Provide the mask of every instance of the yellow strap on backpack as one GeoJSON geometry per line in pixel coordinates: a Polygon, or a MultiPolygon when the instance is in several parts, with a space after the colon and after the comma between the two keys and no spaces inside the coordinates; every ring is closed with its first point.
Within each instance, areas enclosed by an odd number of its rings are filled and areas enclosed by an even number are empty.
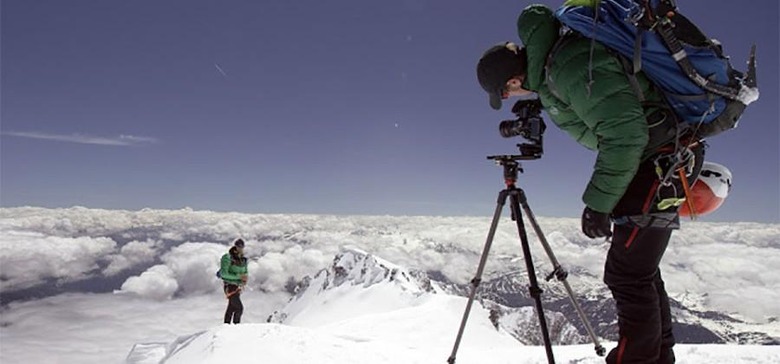
{"type": "Polygon", "coordinates": [[[684,197],[670,197],[672,198],[667,198],[660,200],[656,206],[657,206],[658,210],[662,211],[668,209],[672,207],[677,207],[681,205],[687,199],[684,197]]]}

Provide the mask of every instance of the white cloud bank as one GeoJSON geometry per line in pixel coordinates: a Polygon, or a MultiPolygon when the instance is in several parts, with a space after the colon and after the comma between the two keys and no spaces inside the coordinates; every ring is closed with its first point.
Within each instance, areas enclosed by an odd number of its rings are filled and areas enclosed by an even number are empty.
{"type": "MultiPolygon", "coordinates": [[[[123,363],[133,345],[140,342],[169,342],[183,334],[201,331],[206,328],[221,324],[226,304],[224,296],[220,293],[205,295],[194,295],[183,299],[161,300],[151,300],[133,295],[97,294],[67,294],[31,301],[14,303],[0,312],[0,363],[7,364],[23,363],[48,364],[94,364],[123,363]]],[[[288,296],[280,294],[262,294],[258,292],[247,292],[241,297],[245,306],[244,322],[262,322],[276,308],[284,304],[288,296]]]]}
{"type": "Polygon", "coordinates": [[[148,269],[139,276],[129,278],[122,284],[120,292],[133,293],[145,297],[161,300],[169,299],[173,297],[174,293],[178,290],[179,286],[172,269],[165,265],[157,265],[148,269]]]}
{"type": "MultiPolygon", "coordinates": [[[[185,333],[197,332],[221,322],[225,304],[219,281],[214,276],[220,258],[235,237],[244,237],[250,259],[250,281],[244,300],[247,322],[261,322],[286,300],[285,286],[289,280],[313,274],[329,264],[342,246],[354,246],[408,268],[440,271],[450,279],[465,283],[473,277],[490,223],[490,217],[390,217],[302,215],[261,215],[184,210],[150,210],[132,211],[85,209],[1,208],[0,213],[0,294],[37,286],[45,282],[109,278],[132,273],[114,287],[121,294],[67,294],[25,302],[14,302],[2,309],[0,327],[0,362],[9,362],[84,363],[121,362],[133,344],[150,340],[168,342],[185,333]]],[[[734,313],[761,323],[780,315],[780,273],[780,224],[745,224],[685,223],[682,231],[675,233],[661,267],[671,295],[701,308],[734,313]]],[[[559,261],[570,271],[569,281],[575,291],[604,284],[600,282],[607,246],[602,241],[586,239],[580,232],[577,219],[538,218],[559,261]]],[[[499,225],[484,277],[491,277],[524,267],[515,224],[506,217],[499,225]]],[[[529,234],[540,275],[549,272],[549,262],[533,235],[529,234]]]]}
{"type": "Polygon", "coordinates": [[[45,235],[43,233],[28,231],[2,231],[0,238],[0,276],[2,276],[2,291],[31,287],[47,279],[53,279],[64,282],[85,278],[98,268],[97,262],[115,250],[116,243],[108,237],[61,237],[45,235]]]}
{"type": "MultiPolygon", "coordinates": [[[[439,271],[453,281],[465,283],[472,278],[482,250],[490,221],[490,217],[424,217],[293,215],[265,215],[183,210],[151,210],[131,211],[76,208],[67,209],[0,208],[0,271],[3,292],[31,287],[52,279],[63,281],[107,277],[132,269],[146,271],[115,288],[157,299],[202,294],[221,290],[214,275],[220,258],[235,237],[243,237],[247,242],[246,251],[250,259],[250,288],[271,292],[282,292],[290,280],[313,274],[329,264],[333,256],[344,246],[353,246],[413,269],[439,271]]],[[[760,323],[780,315],[780,274],[773,274],[780,265],[780,224],[739,223],[732,224],[688,222],[674,234],[661,268],[670,294],[676,298],[694,295],[703,296],[702,307],[735,313],[760,323]],[[752,305],[744,305],[744,297],[751,297],[752,305]]],[[[577,219],[538,218],[557,259],[569,270],[571,284],[600,285],[607,244],[600,240],[591,240],[581,235],[577,219]]],[[[506,218],[499,225],[486,267],[485,277],[524,268],[515,223],[506,218]]],[[[549,261],[533,233],[529,232],[535,261],[541,274],[550,271],[549,261]]]]}

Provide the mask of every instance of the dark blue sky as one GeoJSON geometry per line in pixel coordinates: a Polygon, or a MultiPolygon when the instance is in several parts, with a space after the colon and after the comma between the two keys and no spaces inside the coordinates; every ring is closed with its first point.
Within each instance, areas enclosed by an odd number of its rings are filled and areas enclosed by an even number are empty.
{"type": "MultiPolygon", "coordinates": [[[[423,215],[491,215],[498,191],[503,187],[501,169],[484,159],[486,155],[515,153],[518,140],[499,137],[497,123],[512,116],[508,110],[493,112],[475,78],[475,63],[486,47],[503,40],[517,40],[515,18],[530,1],[309,1],[150,1],[45,1],[3,0],[2,5],[1,203],[5,207],[27,205],[51,207],[82,206],[113,209],[182,208],[248,212],[423,215]]],[[[738,129],[711,139],[707,159],[727,165],[734,174],[734,187],[723,208],[703,220],[780,222],[780,132],[778,128],[778,1],[768,0],[746,2],[679,0],[679,8],[711,36],[720,40],[736,68],[743,70],[750,44],[757,43],[761,98],[746,111],[738,129]]],[[[582,208],[580,197],[590,175],[595,157],[548,123],[544,159],[527,163],[520,181],[537,216],[579,216],[582,208]]],[[[563,1],[540,1],[555,6],[563,1]]]]}

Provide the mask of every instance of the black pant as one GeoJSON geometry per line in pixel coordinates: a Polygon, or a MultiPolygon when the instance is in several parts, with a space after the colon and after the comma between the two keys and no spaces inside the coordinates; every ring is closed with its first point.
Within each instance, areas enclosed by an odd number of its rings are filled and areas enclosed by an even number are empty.
{"type": "MultiPolygon", "coordinates": [[[[659,264],[669,242],[673,229],[658,227],[642,227],[627,225],[615,225],[611,245],[606,259],[604,280],[610,289],[616,303],[619,331],[619,344],[606,358],[607,363],[614,364],[642,363],[669,364],[675,361],[673,350],[675,340],[673,336],[669,301],[660,272],[659,264]]],[[[653,163],[649,161],[642,164],[627,191],[613,211],[613,216],[636,215],[655,211],[655,205],[658,201],[655,196],[667,197],[682,194],[682,189],[672,189],[661,187],[660,191],[653,163]],[[680,191],[672,193],[668,191],[680,191]]]]}
{"type": "Polygon", "coordinates": [[[224,319],[224,323],[229,324],[231,323],[236,324],[240,323],[241,316],[243,312],[243,305],[240,298],[240,294],[241,292],[239,286],[231,284],[224,284],[224,290],[225,294],[229,296],[228,301],[228,305],[225,314],[224,319]]]}
{"type": "Polygon", "coordinates": [[[673,346],[675,341],[672,331],[669,301],[658,265],[668,244],[672,230],[663,228],[639,228],[615,226],[613,240],[606,260],[604,280],[612,292],[618,313],[619,339],[618,347],[612,350],[607,357],[607,363],[625,364],[634,363],[670,364],[674,362],[673,346]]]}

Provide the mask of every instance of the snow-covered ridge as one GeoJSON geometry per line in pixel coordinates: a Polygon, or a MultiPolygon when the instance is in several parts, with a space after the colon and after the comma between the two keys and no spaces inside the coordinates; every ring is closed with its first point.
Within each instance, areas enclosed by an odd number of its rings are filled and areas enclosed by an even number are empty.
{"type": "Polygon", "coordinates": [[[335,256],[330,269],[323,269],[313,279],[323,278],[324,283],[322,289],[326,289],[330,287],[337,287],[345,283],[352,285],[360,285],[364,288],[383,282],[391,282],[402,289],[414,292],[433,292],[434,288],[426,275],[418,271],[412,271],[356,248],[347,248],[335,256]]]}
{"type": "Polygon", "coordinates": [[[308,314],[312,306],[323,306],[331,310],[327,320],[333,323],[354,313],[348,306],[343,312],[338,308],[334,308],[331,302],[336,301],[360,300],[363,304],[367,304],[372,312],[377,312],[406,307],[411,304],[424,293],[434,293],[439,289],[424,273],[407,269],[353,247],[345,249],[336,255],[329,267],[320,270],[313,278],[306,276],[294,287],[295,294],[284,309],[275,312],[268,318],[268,322],[306,324],[313,320],[319,324],[323,318],[310,318],[308,314]]]}
{"type": "MultiPolygon", "coordinates": [[[[136,346],[134,351],[126,359],[126,364],[214,364],[221,363],[244,364],[266,363],[271,364],[414,364],[443,363],[449,358],[452,344],[437,340],[431,336],[442,333],[432,328],[427,331],[428,335],[424,337],[418,333],[410,333],[411,340],[399,342],[388,339],[365,339],[358,336],[320,330],[275,324],[244,324],[213,327],[194,334],[183,336],[171,344],[153,343],[136,346]]],[[[492,336],[487,332],[478,332],[484,335],[476,346],[474,341],[465,340],[457,355],[456,364],[535,364],[547,362],[543,347],[536,346],[523,346],[504,341],[501,336],[492,336]]],[[[738,363],[773,364],[780,361],[780,350],[772,346],[728,345],[676,345],[675,350],[678,362],[685,363],[729,364],[738,363]]],[[[591,345],[553,346],[556,363],[601,364],[604,359],[595,355],[591,345]]],[[[402,330],[401,326],[381,326],[386,330],[402,330]]],[[[471,339],[481,339],[474,335],[470,335],[471,339]]]]}
{"type": "MultiPolygon", "coordinates": [[[[331,266],[322,270],[313,278],[305,277],[296,288],[296,293],[284,308],[275,312],[268,318],[268,322],[314,327],[352,319],[367,313],[376,314],[406,309],[426,304],[430,299],[429,295],[451,295],[461,293],[442,287],[440,282],[433,281],[423,272],[408,269],[355,248],[349,248],[336,255],[331,266]]],[[[481,319],[489,319],[495,329],[505,331],[523,344],[538,344],[542,342],[539,333],[538,319],[532,307],[509,307],[488,299],[481,299],[476,303],[488,314],[481,319]]],[[[583,338],[561,313],[546,310],[552,340],[557,344],[572,344],[584,342],[583,338]]]]}
{"type": "MultiPolygon", "coordinates": [[[[317,363],[364,364],[444,362],[450,353],[467,298],[448,294],[438,283],[427,278],[419,278],[420,274],[355,248],[350,248],[337,254],[330,265],[312,278],[303,279],[294,297],[265,324],[222,325],[198,332],[183,335],[169,343],[153,342],[136,344],[127,356],[126,364],[170,364],[175,363],[198,364],[231,362],[252,363],[260,358],[267,363],[317,363]]],[[[539,332],[537,316],[532,307],[511,308],[486,300],[476,302],[472,310],[457,357],[459,364],[484,363],[487,357],[491,363],[535,363],[547,361],[539,332]]],[[[572,345],[566,344],[587,342],[560,312],[545,311],[556,357],[560,362],[601,363],[603,358],[596,356],[590,344],[572,345]]],[[[780,350],[763,347],[740,346],[726,353],[722,347],[677,345],[678,358],[685,362],[727,363],[747,360],[758,363],[769,363],[780,357],[780,350]]]]}

